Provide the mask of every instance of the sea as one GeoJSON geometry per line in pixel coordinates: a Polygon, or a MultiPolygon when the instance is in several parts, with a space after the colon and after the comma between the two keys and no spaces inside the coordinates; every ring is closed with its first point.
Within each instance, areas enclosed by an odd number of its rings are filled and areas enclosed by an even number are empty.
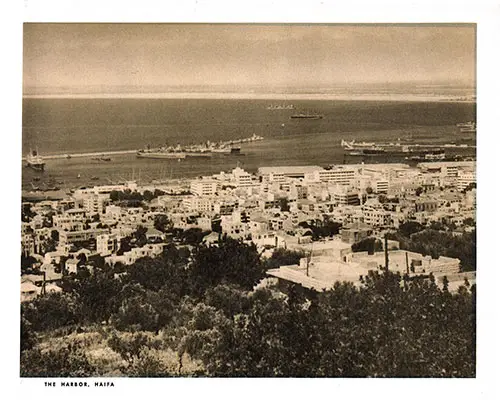
{"type": "Polygon", "coordinates": [[[231,170],[238,166],[252,172],[263,166],[342,164],[346,162],[341,144],[341,139],[380,143],[408,140],[423,144],[475,143],[475,134],[459,133],[456,123],[476,120],[476,104],[471,102],[432,101],[297,100],[289,101],[222,99],[40,98],[24,98],[23,102],[22,155],[26,156],[34,148],[43,156],[80,153],[137,150],[147,146],[182,145],[231,140],[259,135],[265,140],[241,144],[241,155],[206,158],[166,159],[141,159],[132,154],[112,155],[110,161],[76,157],[47,160],[44,173],[33,171],[23,165],[22,187],[26,190],[55,186],[66,188],[98,184],[107,184],[134,179],[144,183],[162,180],[189,178],[231,170]],[[291,114],[312,113],[324,115],[322,119],[291,119],[291,114]],[[295,109],[269,109],[269,106],[291,104],[295,109]]]}

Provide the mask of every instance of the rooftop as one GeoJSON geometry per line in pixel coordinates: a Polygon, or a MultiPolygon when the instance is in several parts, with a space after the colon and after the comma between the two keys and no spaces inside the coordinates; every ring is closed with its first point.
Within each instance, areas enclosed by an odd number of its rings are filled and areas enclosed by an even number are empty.
{"type": "Polygon", "coordinates": [[[266,167],[262,167],[258,168],[258,174],[262,175],[266,175],[271,173],[280,174],[280,173],[285,174],[308,173],[313,172],[319,170],[323,170],[321,166],[308,165],[306,166],[282,166],[266,167]]]}

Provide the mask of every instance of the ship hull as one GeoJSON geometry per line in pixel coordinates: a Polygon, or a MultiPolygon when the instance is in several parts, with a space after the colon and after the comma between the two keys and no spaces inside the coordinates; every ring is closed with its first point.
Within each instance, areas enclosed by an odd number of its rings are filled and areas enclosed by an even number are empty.
{"type": "Polygon", "coordinates": [[[212,157],[212,153],[186,153],[186,157],[206,158],[208,158],[212,157]]]}
{"type": "Polygon", "coordinates": [[[294,119],[303,119],[316,120],[321,119],[324,117],[322,116],[316,116],[298,115],[293,115],[289,118],[294,119]]]}
{"type": "Polygon", "coordinates": [[[45,164],[41,164],[27,163],[27,167],[28,167],[36,171],[43,172],[45,167],[45,164]]]}
{"type": "Polygon", "coordinates": [[[139,158],[160,159],[182,159],[186,158],[187,155],[184,153],[138,153],[135,155],[139,158]]]}

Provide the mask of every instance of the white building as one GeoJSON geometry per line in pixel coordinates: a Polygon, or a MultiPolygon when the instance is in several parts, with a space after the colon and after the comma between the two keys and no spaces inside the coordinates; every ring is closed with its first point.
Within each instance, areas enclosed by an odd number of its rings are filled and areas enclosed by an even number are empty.
{"type": "Polygon", "coordinates": [[[234,182],[238,188],[247,187],[249,187],[253,186],[252,177],[253,176],[241,168],[237,167],[237,168],[233,169],[232,173],[234,180],[234,182]]]}
{"type": "Polygon", "coordinates": [[[391,224],[391,216],[390,212],[385,211],[382,207],[380,207],[373,205],[366,205],[366,204],[362,206],[363,219],[366,224],[373,226],[387,226],[391,224]]]}
{"type": "Polygon", "coordinates": [[[113,265],[119,261],[125,265],[130,265],[136,262],[138,259],[148,257],[154,258],[162,253],[164,244],[148,244],[140,248],[134,248],[120,256],[114,254],[105,258],[105,262],[108,264],[113,265]]]}
{"type": "Polygon", "coordinates": [[[323,168],[316,166],[277,166],[273,167],[260,167],[257,174],[262,180],[262,182],[284,182],[286,178],[305,178],[306,174],[313,172],[317,170],[323,170],[323,168]]]}
{"type": "Polygon", "coordinates": [[[389,181],[387,180],[377,180],[374,185],[375,187],[374,189],[375,193],[382,194],[387,194],[389,190],[389,181]]]}
{"type": "Polygon", "coordinates": [[[104,234],[97,236],[96,241],[96,250],[102,257],[107,256],[117,251],[118,249],[118,238],[116,233],[111,234],[104,234]]]}
{"type": "Polygon", "coordinates": [[[89,194],[82,197],[83,208],[87,213],[92,214],[104,214],[104,207],[107,200],[109,196],[106,194],[100,194],[92,193],[94,194],[89,194]]]}
{"type": "Polygon", "coordinates": [[[468,185],[476,182],[476,178],[475,173],[471,172],[467,172],[459,171],[457,178],[457,189],[461,191],[465,189],[468,185]]]}
{"type": "Polygon", "coordinates": [[[357,191],[349,190],[344,186],[337,185],[329,188],[329,192],[333,203],[339,205],[360,205],[360,200],[359,194],[357,191]]]}
{"type": "Polygon", "coordinates": [[[216,180],[208,179],[198,179],[191,182],[190,189],[193,194],[200,196],[212,196],[216,194],[218,190],[218,183],[216,180]]]}

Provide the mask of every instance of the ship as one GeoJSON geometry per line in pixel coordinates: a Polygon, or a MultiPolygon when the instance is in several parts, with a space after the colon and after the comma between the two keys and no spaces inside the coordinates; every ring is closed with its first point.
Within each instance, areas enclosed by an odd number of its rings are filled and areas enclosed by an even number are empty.
{"type": "Polygon", "coordinates": [[[444,161],[449,158],[442,148],[430,145],[405,145],[398,143],[379,144],[362,142],[356,143],[354,140],[350,142],[342,140],[341,145],[344,149],[344,157],[371,161],[382,160],[386,161],[390,160],[411,161],[444,161]]]}
{"type": "Polygon", "coordinates": [[[298,113],[300,114],[295,114],[290,116],[290,118],[295,119],[322,119],[323,117],[324,116],[320,114],[298,113]]]}
{"type": "Polygon", "coordinates": [[[265,108],[268,110],[292,110],[295,108],[293,104],[290,104],[286,105],[270,105],[267,107],[265,108]]]}
{"type": "Polygon", "coordinates": [[[100,155],[102,156],[92,158],[92,160],[98,161],[102,161],[107,162],[111,161],[111,158],[109,157],[105,157],[104,155],[100,155]]]}
{"type": "Polygon", "coordinates": [[[142,158],[165,159],[182,159],[186,158],[186,153],[182,152],[175,151],[171,151],[160,149],[156,150],[138,150],[136,154],[137,158],[142,158]]]}
{"type": "Polygon", "coordinates": [[[476,133],[476,123],[472,121],[470,121],[463,123],[459,123],[456,125],[459,129],[460,133],[476,133]]]}
{"type": "Polygon", "coordinates": [[[174,159],[183,159],[188,157],[209,158],[215,155],[242,155],[241,149],[237,144],[254,142],[255,141],[263,140],[263,137],[255,134],[246,138],[236,139],[228,141],[213,142],[207,141],[206,143],[184,146],[178,145],[174,147],[173,146],[163,147],[152,149],[149,144],[143,149],[137,151],[135,155],[139,158],[174,159]]]}
{"type": "Polygon", "coordinates": [[[42,157],[37,153],[39,152],[35,150],[31,151],[30,149],[30,152],[26,158],[27,166],[37,171],[44,171],[45,166],[45,162],[42,157]]]}
{"type": "Polygon", "coordinates": [[[239,147],[221,147],[219,148],[212,148],[210,151],[215,154],[230,155],[237,155],[241,154],[241,148],[239,147]]]}

